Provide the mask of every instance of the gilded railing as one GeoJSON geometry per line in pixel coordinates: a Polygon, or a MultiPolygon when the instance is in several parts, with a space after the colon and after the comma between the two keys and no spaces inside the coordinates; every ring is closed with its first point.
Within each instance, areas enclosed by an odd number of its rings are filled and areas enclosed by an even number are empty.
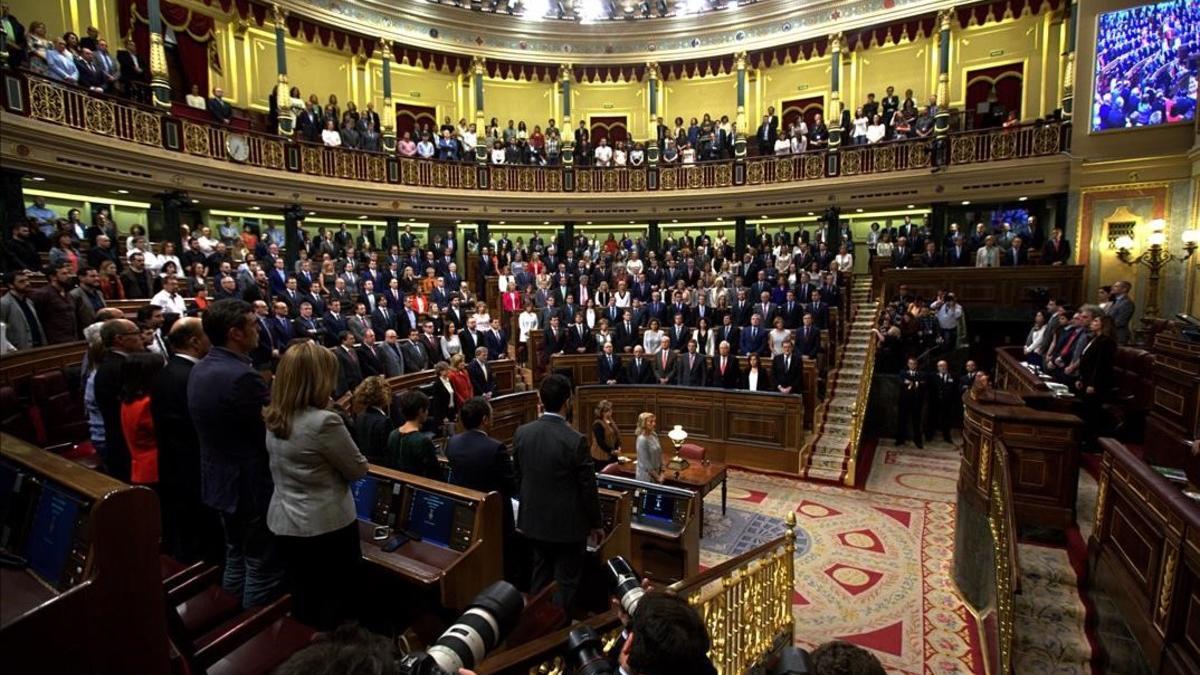
{"type": "MultiPolygon", "coordinates": [[[[869,402],[877,351],[878,340],[872,335],[869,340],[856,395],[854,407],[851,417],[851,433],[849,443],[849,459],[847,465],[847,470],[843,481],[846,486],[853,487],[856,483],[857,463],[860,443],[869,402]]],[[[877,309],[872,319],[872,327],[878,326],[885,303],[882,299],[876,297],[877,309]]]]}
{"type": "Polygon", "coordinates": [[[792,602],[794,593],[795,513],[788,512],[786,519],[787,532],[780,538],[762,545],[754,550],[709,570],[694,578],[677,582],[670,589],[686,597],[705,622],[711,642],[710,659],[720,675],[739,675],[762,663],[766,657],[780,647],[793,643],[794,621],[792,602]]]}
{"type": "MultiPolygon", "coordinates": [[[[1019,574],[1019,562],[1017,554],[1016,530],[1008,464],[1008,449],[1002,441],[997,440],[992,446],[992,468],[989,489],[989,502],[988,523],[992,538],[996,585],[995,609],[996,613],[995,632],[987,637],[996,641],[995,653],[999,666],[993,671],[1001,675],[1012,673],[1012,653],[1014,641],[1015,617],[1014,596],[1017,590],[1019,574]]],[[[985,463],[981,457],[981,467],[985,463]]]]}
{"type": "MultiPolygon", "coordinates": [[[[929,137],[842,148],[836,153],[821,149],[793,155],[638,167],[544,166],[516,166],[434,161],[376,152],[327,147],[255,131],[237,130],[178,116],[119,98],[95,94],[23,72],[8,71],[0,90],[6,112],[103,136],[222,162],[239,163],[262,169],[361,182],[394,184],[422,188],[528,193],[638,193],[786,184],[843,176],[873,175],[934,168],[936,145],[929,137]],[[248,146],[246,155],[230,156],[229,139],[235,135],[248,146]]],[[[949,135],[941,153],[947,165],[966,165],[1058,154],[1068,136],[1065,125],[1048,123],[1023,125],[1007,129],[967,131],[949,135]]]]}

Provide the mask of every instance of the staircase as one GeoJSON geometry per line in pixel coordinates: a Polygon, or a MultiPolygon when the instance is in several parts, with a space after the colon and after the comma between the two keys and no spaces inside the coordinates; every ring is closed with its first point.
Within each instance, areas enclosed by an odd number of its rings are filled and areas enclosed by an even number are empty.
{"type": "Polygon", "coordinates": [[[870,300],[872,279],[867,275],[860,275],[854,279],[851,291],[850,313],[846,343],[839,348],[836,364],[830,364],[825,399],[815,412],[813,437],[802,451],[800,473],[807,478],[854,485],[858,438],[861,432],[861,419],[865,414],[874,360],[871,329],[877,312],[877,302],[870,300]]]}
{"type": "MultiPolygon", "coordinates": [[[[1080,597],[1078,580],[1066,550],[1054,547],[1020,544],[1021,590],[1014,598],[1014,624],[1017,628],[1013,648],[1013,673],[1055,673],[1059,675],[1088,675],[1092,673],[1093,649],[1086,633],[1087,609],[1080,597]]],[[[1109,668],[1109,672],[1118,672],[1130,675],[1140,671],[1134,668],[1116,669],[1109,668]]]]}

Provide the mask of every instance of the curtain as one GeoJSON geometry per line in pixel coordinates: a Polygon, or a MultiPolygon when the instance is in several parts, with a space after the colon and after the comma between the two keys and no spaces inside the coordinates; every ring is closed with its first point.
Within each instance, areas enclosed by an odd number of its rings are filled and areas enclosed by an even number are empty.
{"type": "Polygon", "coordinates": [[[966,110],[973,123],[973,128],[981,128],[998,125],[997,116],[986,110],[979,104],[987,104],[993,91],[996,95],[996,104],[1002,107],[1005,116],[1008,111],[1016,111],[1020,116],[1023,94],[1023,62],[1015,63],[967,71],[966,110]]]}
{"type": "Polygon", "coordinates": [[[592,116],[590,120],[591,142],[595,147],[601,138],[607,138],[609,146],[613,146],[620,141],[627,141],[629,135],[626,115],[619,116],[592,116]]]}
{"type": "MultiPolygon", "coordinates": [[[[785,101],[782,105],[780,134],[785,133],[789,127],[802,117],[809,128],[813,126],[816,114],[824,114],[823,106],[824,98],[819,96],[785,101]]],[[[759,127],[756,123],[749,133],[753,133],[759,127]]],[[[830,121],[826,120],[827,126],[830,121]]]]}
{"type": "Polygon", "coordinates": [[[407,131],[412,133],[412,141],[417,142],[419,138],[416,132],[423,124],[427,124],[435,135],[437,132],[438,124],[436,120],[436,108],[427,106],[422,106],[400,103],[396,103],[396,134],[398,139],[403,138],[403,134],[407,131]]]}
{"type": "MultiPolygon", "coordinates": [[[[215,22],[213,18],[167,0],[162,0],[160,5],[164,25],[173,31],[176,39],[178,60],[174,61],[168,53],[168,63],[183,70],[171,79],[182,84],[182,89],[173,87],[172,98],[182,100],[192,85],[198,86],[203,96],[209,93],[209,65],[220,73],[221,65],[214,38],[215,22]]],[[[143,63],[149,63],[149,38],[147,4],[146,0],[119,0],[118,10],[122,35],[132,35],[143,63]]]]}

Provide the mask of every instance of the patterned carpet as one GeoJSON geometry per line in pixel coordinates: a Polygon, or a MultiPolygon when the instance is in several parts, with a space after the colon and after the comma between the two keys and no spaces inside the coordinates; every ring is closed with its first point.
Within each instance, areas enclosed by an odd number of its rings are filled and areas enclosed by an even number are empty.
{"type": "MultiPolygon", "coordinates": [[[[975,618],[958,593],[952,581],[953,538],[958,452],[952,444],[933,441],[922,450],[909,446],[895,449],[890,440],[879,444],[865,489],[859,490],[731,469],[727,514],[721,515],[719,490],[706,499],[705,528],[700,561],[703,567],[713,566],[784,532],[784,514],[795,510],[798,522],[794,606],[797,643],[809,648],[831,639],[844,639],[873,650],[889,673],[914,675],[984,673],[975,618]]],[[[1023,545],[1020,553],[1028,587],[1020,609],[1024,635],[1018,644],[1016,673],[1088,674],[1091,649],[1084,631],[1085,609],[1076,590],[1076,576],[1064,549],[1023,545]]]]}
{"type": "Polygon", "coordinates": [[[983,673],[974,619],[955,591],[951,578],[957,452],[948,444],[930,443],[923,452],[908,448],[878,452],[866,491],[740,471],[730,472],[728,513],[722,517],[718,491],[707,499],[701,565],[713,566],[783,532],[783,515],[795,510],[798,520],[795,594],[796,643],[809,648],[836,637],[873,649],[890,673],[921,675],[928,673],[983,673]]]}

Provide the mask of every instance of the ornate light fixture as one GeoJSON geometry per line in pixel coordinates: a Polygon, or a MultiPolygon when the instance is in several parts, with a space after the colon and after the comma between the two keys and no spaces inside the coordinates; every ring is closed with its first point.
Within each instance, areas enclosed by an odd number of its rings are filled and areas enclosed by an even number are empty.
{"type": "Polygon", "coordinates": [[[675,449],[675,453],[671,460],[667,463],[667,468],[675,472],[686,470],[690,463],[680,455],[681,446],[687,441],[688,435],[681,425],[675,425],[671,431],[667,434],[675,449]]]}
{"type": "Polygon", "coordinates": [[[1146,308],[1144,314],[1145,318],[1157,318],[1159,309],[1157,303],[1161,271],[1165,266],[1174,261],[1183,262],[1192,256],[1200,243],[1200,230],[1196,229],[1185,230],[1180,236],[1185,252],[1178,256],[1166,250],[1167,239],[1165,220],[1155,219],[1148,223],[1149,233],[1146,237],[1146,250],[1136,255],[1132,254],[1136,243],[1131,235],[1122,235],[1115,242],[1119,259],[1128,265],[1142,265],[1148,269],[1148,290],[1146,308]]]}

